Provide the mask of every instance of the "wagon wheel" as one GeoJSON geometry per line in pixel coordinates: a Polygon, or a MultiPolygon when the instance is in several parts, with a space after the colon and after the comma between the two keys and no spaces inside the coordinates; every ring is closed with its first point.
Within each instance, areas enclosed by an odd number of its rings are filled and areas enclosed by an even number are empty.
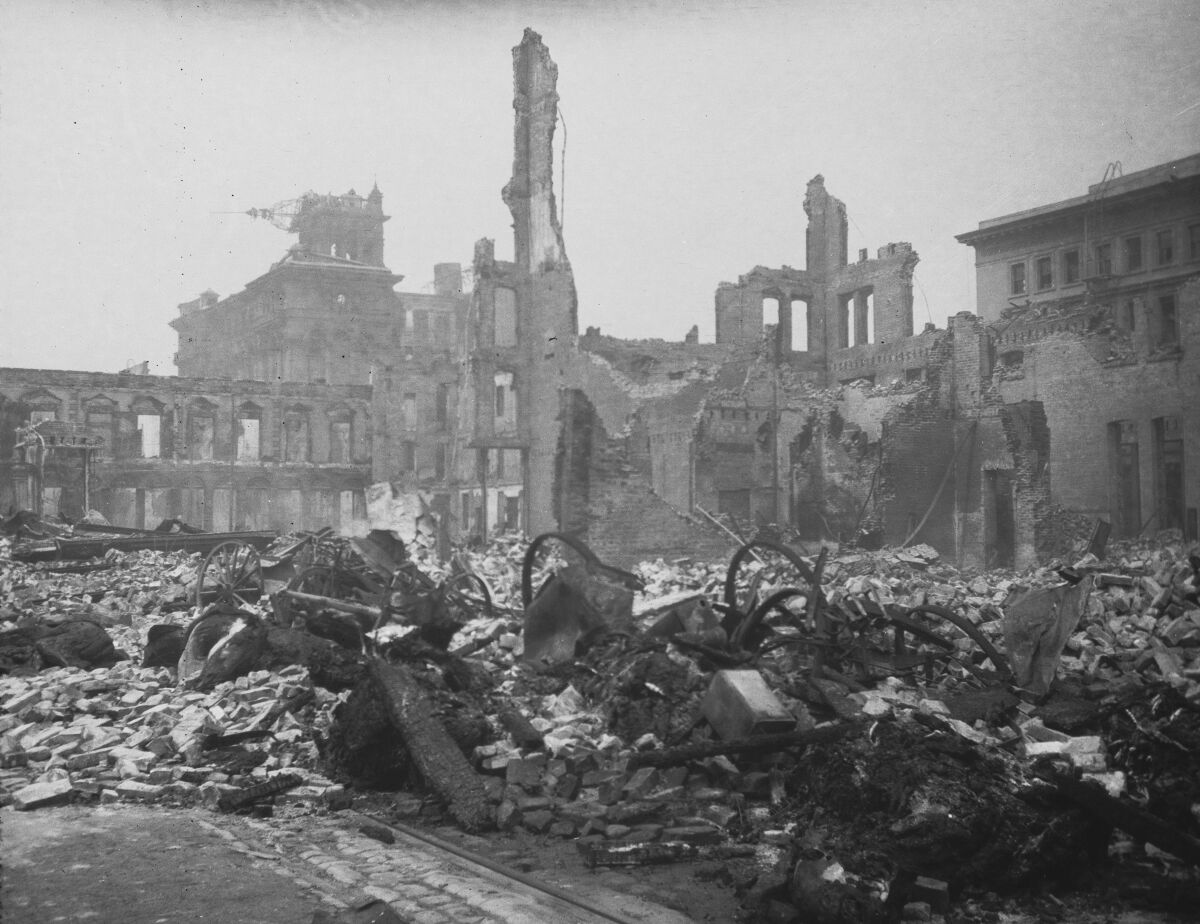
{"type": "Polygon", "coordinates": [[[443,598],[449,607],[468,618],[485,617],[491,619],[494,615],[493,595],[486,581],[474,573],[467,572],[451,576],[441,586],[443,598]]]}
{"type": "Polygon", "coordinates": [[[782,606],[789,599],[796,596],[810,597],[821,593],[813,570],[795,551],[784,545],[766,540],[754,540],[740,547],[730,562],[723,590],[723,602],[718,606],[726,613],[722,626],[743,644],[749,641],[768,614],[774,609],[786,615],[789,611],[782,606]],[[742,574],[744,562],[751,556],[760,562],[760,568],[748,579],[742,574]]]}
{"type": "Polygon", "coordinates": [[[252,546],[236,541],[230,541],[217,545],[204,560],[197,578],[196,605],[216,604],[223,608],[242,609],[259,600],[264,591],[261,562],[258,551],[252,546]]]}

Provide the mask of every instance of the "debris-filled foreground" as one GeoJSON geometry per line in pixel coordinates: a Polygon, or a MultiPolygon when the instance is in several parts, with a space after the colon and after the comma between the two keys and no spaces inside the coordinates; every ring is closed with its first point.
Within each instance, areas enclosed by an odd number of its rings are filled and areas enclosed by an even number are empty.
{"type": "Polygon", "coordinates": [[[608,567],[567,537],[501,541],[443,566],[381,534],[351,542],[321,535],[284,538],[262,551],[118,551],[81,563],[15,561],[13,543],[0,538],[0,776],[6,803],[21,811],[76,800],[152,802],[267,814],[280,803],[335,810],[375,791],[424,793],[424,815],[444,813],[468,831],[521,831],[574,844],[593,869],[717,859],[751,920],[866,921],[948,914],[959,920],[994,920],[1005,896],[1086,886],[1113,867],[1151,878],[1161,907],[1191,907],[1200,852],[1200,560],[1173,536],[1025,573],[960,574],[929,548],[808,555],[772,542],[750,543],[728,563],[648,562],[631,573],[608,567]]]}

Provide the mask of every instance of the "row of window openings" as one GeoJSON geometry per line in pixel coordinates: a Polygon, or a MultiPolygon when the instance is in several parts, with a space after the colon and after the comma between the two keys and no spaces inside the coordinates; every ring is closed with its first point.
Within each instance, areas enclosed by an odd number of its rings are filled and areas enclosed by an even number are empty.
{"type": "MultiPolygon", "coordinates": [[[[305,418],[289,417],[283,421],[283,462],[310,462],[309,424],[305,418]]],[[[236,461],[259,461],[261,450],[261,421],[256,418],[237,418],[236,461]]],[[[214,419],[210,417],[192,417],[190,435],[191,458],[195,460],[211,460],[213,456],[214,419]]],[[[351,422],[347,420],[335,420],[330,423],[329,462],[345,464],[351,462],[351,422]]]]}
{"type": "MultiPolygon", "coordinates": [[[[123,448],[123,454],[133,448],[142,459],[157,459],[163,456],[161,416],[152,414],[137,414],[136,419],[137,430],[132,436],[133,446],[123,448]]],[[[309,462],[308,421],[302,418],[290,417],[285,419],[283,427],[284,462],[309,462]]],[[[189,458],[198,461],[213,460],[215,418],[205,416],[192,416],[189,420],[189,458]]],[[[236,461],[259,461],[261,448],[261,421],[257,418],[237,418],[236,461]]],[[[329,463],[347,463],[351,462],[352,426],[349,420],[334,420],[330,425],[329,463]]],[[[86,422],[89,430],[106,437],[111,431],[111,414],[87,414],[86,422]]],[[[50,409],[31,411],[30,419],[33,424],[56,419],[57,411],[50,409]]]]}
{"type": "MultiPolygon", "coordinates": [[[[495,518],[489,516],[489,525],[494,529],[510,531],[520,529],[521,493],[515,495],[498,494],[496,500],[495,518]]],[[[481,526],[483,515],[483,498],[465,490],[461,495],[460,507],[461,519],[464,529],[477,531],[481,526]]]]}
{"type": "MultiPolygon", "coordinates": [[[[845,294],[839,297],[839,347],[846,348],[875,342],[875,318],[873,289],[862,292],[845,294]],[[856,310],[856,303],[862,305],[861,313],[856,310]]],[[[809,350],[809,332],[810,320],[808,303],[800,298],[789,301],[786,315],[791,321],[791,338],[790,349],[794,352],[804,352],[809,350]],[[803,323],[796,323],[796,309],[797,304],[803,306],[803,323]]],[[[765,297],[762,304],[763,328],[778,328],[784,303],[781,299],[774,297],[765,297]]]]}
{"type": "MultiPolygon", "coordinates": [[[[1121,243],[1122,264],[1125,272],[1136,272],[1146,267],[1142,235],[1134,235],[1123,239],[1121,243]]],[[[1166,229],[1154,233],[1154,255],[1156,268],[1169,265],[1175,261],[1175,239],[1173,229],[1166,229]]],[[[1092,254],[1093,276],[1108,276],[1114,273],[1114,246],[1111,241],[1095,244],[1092,254]]],[[[1054,257],[1044,256],[1034,259],[1034,281],[1037,292],[1053,288],[1055,284],[1054,257]]],[[[1061,253],[1061,276],[1064,286],[1080,282],[1080,250],[1075,248],[1061,253]]],[[[1010,291],[1012,295],[1022,295],[1028,291],[1027,268],[1025,261],[1010,264],[1010,291]]],[[[1188,260],[1200,260],[1200,224],[1188,226],[1188,260]]]]}
{"type": "MultiPolygon", "coordinates": [[[[501,480],[521,477],[521,450],[513,449],[501,449],[488,454],[488,475],[490,479],[501,480]]],[[[400,470],[405,473],[415,473],[417,469],[417,458],[418,444],[412,440],[401,443],[400,470]]],[[[448,453],[445,444],[437,444],[434,448],[434,476],[439,479],[446,476],[448,453]]]]}

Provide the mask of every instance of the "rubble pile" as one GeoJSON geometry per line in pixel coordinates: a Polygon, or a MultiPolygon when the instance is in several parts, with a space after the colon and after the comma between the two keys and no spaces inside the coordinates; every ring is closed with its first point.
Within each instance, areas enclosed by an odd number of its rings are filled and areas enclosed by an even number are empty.
{"type": "MultiPolygon", "coordinates": [[[[339,687],[296,662],[248,672],[203,691],[181,687],[170,668],[137,668],[154,626],[187,626],[199,555],[154,552],[112,553],[72,573],[9,561],[0,539],[0,616],[10,630],[82,620],[104,628],[121,660],[109,667],[67,662],[35,639],[26,661],[13,656],[0,667],[0,786],[19,809],[75,798],[122,799],[229,807],[265,799],[337,808],[363,786],[436,792],[438,799],[395,800],[396,811],[430,813],[440,802],[460,824],[573,841],[591,866],[627,866],[717,858],[753,913],[781,920],[870,920],[898,912],[935,914],[960,896],[1074,880],[1108,856],[1137,862],[1200,863],[1200,559],[1175,536],[1113,544],[1103,560],[1089,555],[1026,572],[961,573],[927,545],[870,552],[841,548],[802,558],[772,554],[771,543],[739,552],[740,568],[687,560],[643,563],[633,575],[548,554],[525,583],[551,596],[550,633],[576,622],[572,607],[591,613],[555,657],[532,657],[525,644],[534,607],[522,583],[524,541],[508,537],[444,566],[418,545],[406,551],[438,589],[465,566],[484,581],[491,607],[456,617],[462,626],[450,641],[401,623],[356,636],[368,652],[343,652],[370,667],[339,687]]],[[[269,622],[272,608],[265,599],[250,609],[269,622]]]]}
{"type": "Polygon", "coordinates": [[[0,539],[0,731],[0,801],[24,810],[76,798],[216,804],[219,799],[285,769],[303,768],[306,783],[284,798],[321,803],[340,800],[342,789],[320,773],[311,727],[327,720],[336,696],[314,684],[304,666],[284,666],[278,671],[257,671],[204,692],[180,689],[173,669],[139,667],[152,629],[169,625],[182,630],[193,618],[191,603],[201,555],[178,552],[111,552],[87,566],[29,565],[11,561],[9,541],[0,539]],[[12,645],[12,636],[85,624],[104,635],[114,654],[106,666],[92,667],[78,650],[63,650],[58,635],[42,636],[31,646],[12,645]]]}

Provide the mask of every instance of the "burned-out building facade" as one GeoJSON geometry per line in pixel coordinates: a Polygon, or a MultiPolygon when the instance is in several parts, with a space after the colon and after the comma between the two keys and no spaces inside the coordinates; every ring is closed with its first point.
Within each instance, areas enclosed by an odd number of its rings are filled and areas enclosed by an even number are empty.
{"type": "Polygon", "coordinates": [[[1025,566],[1055,550],[1067,526],[1084,518],[1110,520],[1122,536],[1150,527],[1196,532],[1198,428],[1189,410],[1200,391],[1197,357],[1200,250],[1200,155],[1124,177],[1111,175],[1082,197],[989,221],[959,238],[977,251],[979,310],[954,313],[944,329],[913,330],[913,274],[920,257],[908,241],[848,253],[847,208],[816,175],[803,191],[806,233],[802,267],[754,267],[714,291],[715,343],[700,343],[695,327],[679,341],[619,339],[579,325],[580,304],[555,197],[553,144],[558,120],[557,69],[540,37],[529,29],[514,51],[514,152],[512,173],[501,194],[513,218],[513,260],[500,260],[489,238],[475,244],[469,293],[459,263],[437,264],[433,292],[396,292],[402,279],[384,263],[383,193],[304,196],[255,213],[299,238],[283,257],[241,291],[222,299],[211,291],[178,307],[179,378],[0,369],[0,412],[4,420],[0,507],[36,503],[77,512],[90,505],[124,526],[175,514],[210,528],[341,526],[361,522],[368,485],[425,491],[452,534],[482,537],[499,530],[572,532],[614,563],[661,556],[722,554],[732,540],[716,518],[736,528],[785,527],[804,538],[891,544],[928,543],[963,566],[1025,566]],[[38,419],[60,426],[39,469],[16,431],[38,419]]]}
{"type": "MultiPolygon", "coordinates": [[[[1190,198],[1179,184],[1188,168],[1176,165],[1109,184],[1109,208],[1125,186],[1153,186],[1157,174],[1169,187],[1147,198],[1143,245],[1150,286],[1127,307],[1113,310],[1113,330],[1123,322],[1140,346],[1138,368],[1109,379],[1088,340],[1105,321],[1065,320],[1057,307],[1035,324],[993,306],[991,257],[981,261],[979,312],[959,311],[944,329],[913,330],[912,276],[919,256],[907,241],[849,257],[846,207],[814,176],[804,198],[807,227],[804,268],[755,268],[715,291],[716,344],[700,344],[694,331],[679,342],[619,340],[592,328],[578,334],[577,300],[554,203],[551,142],[557,118],[556,69],[536,34],[529,32],[515,54],[516,140],[513,177],[504,193],[514,215],[516,263],[495,262],[490,241],[477,249],[471,317],[462,445],[476,452],[462,504],[498,488],[496,467],[480,460],[504,449],[520,460],[520,479],[505,465],[506,490],[519,487],[529,524],[574,532],[620,560],[705,546],[709,514],[721,513],[744,525],[786,524],[802,536],[896,543],[928,542],[968,566],[1025,566],[1055,549],[1072,523],[1112,516],[1117,465],[1129,466],[1129,428],[1114,425],[1124,417],[1139,416],[1161,462],[1138,483],[1143,505],[1178,506],[1179,516],[1160,515],[1161,525],[1190,529],[1180,486],[1188,437],[1178,407],[1198,391],[1185,343],[1193,339],[1187,263],[1194,220],[1174,210],[1190,198]],[[1047,361],[1077,357],[1068,381],[1021,376],[1015,369],[1014,340],[1038,344],[1047,361]],[[496,429],[499,374],[522,394],[513,427],[505,438],[496,429]],[[1079,441],[1078,422],[1101,417],[1105,453],[1079,441]],[[1171,240],[1179,257],[1170,276],[1149,267],[1171,240]],[[1110,470],[1098,478],[1076,476],[1105,456],[1110,470]],[[1088,411],[1072,415],[1069,406],[1086,392],[1088,411]],[[1140,327],[1117,316],[1150,312],[1140,327]]],[[[1042,270],[1040,244],[1028,244],[1026,279],[1042,270]]],[[[1084,283],[1082,262],[1075,301],[1100,283],[1084,283]]],[[[986,221],[976,241],[1004,236],[986,221]]],[[[496,523],[502,519],[499,498],[489,501],[496,523]]]]}
{"type": "Polygon", "coordinates": [[[178,333],[177,377],[27,369],[0,369],[0,508],[21,507],[75,516],[94,508],[116,525],[144,527],[174,516],[205,529],[361,528],[366,516],[366,487],[391,480],[414,487],[446,483],[458,377],[459,342],[466,310],[461,267],[452,263],[436,265],[433,293],[394,292],[402,278],[384,265],[382,194],[376,186],[368,196],[307,194],[270,210],[252,210],[299,237],[283,257],[241,291],[222,299],[211,290],[180,306],[172,325],[178,333]]]}
{"type": "Polygon", "coordinates": [[[255,529],[290,530],[328,525],[349,529],[365,516],[363,492],[371,477],[370,387],[349,385],[325,386],[305,383],[0,368],[0,509],[23,508],[76,517],[88,510],[99,510],[114,526],[151,527],[176,516],[197,527],[220,531],[255,529]]]}

